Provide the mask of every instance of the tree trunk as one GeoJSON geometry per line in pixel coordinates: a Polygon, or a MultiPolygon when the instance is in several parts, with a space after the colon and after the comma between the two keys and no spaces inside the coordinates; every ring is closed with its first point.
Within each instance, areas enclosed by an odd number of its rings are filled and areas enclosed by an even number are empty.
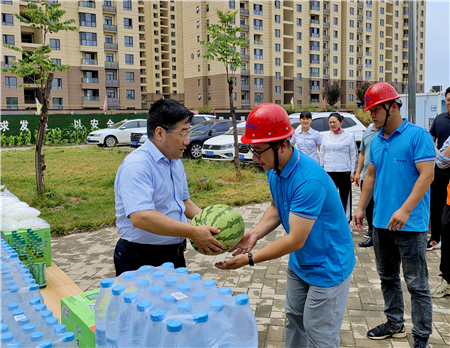
{"type": "Polygon", "coordinates": [[[233,100],[232,96],[233,92],[233,80],[231,79],[227,80],[229,89],[230,109],[233,125],[234,147],[234,164],[236,172],[236,179],[239,180],[241,176],[240,169],[239,148],[238,136],[237,127],[236,117],[233,100]]]}
{"type": "Polygon", "coordinates": [[[49,115],[49,102],[51,94],[51,89],[53,77],[54,73],[49,73],[48,78],[46,81],[44,89],[42,91],[42,100],[40,101],[42,105],[41,113],[37,138],[36,142],[35,163],[36,175],[37,193],[42,196],[45,192],[44,171],[46,169],[45,160],[45,156],[43,153],[43,147],[45,139],[45,133],[49,115]]]}

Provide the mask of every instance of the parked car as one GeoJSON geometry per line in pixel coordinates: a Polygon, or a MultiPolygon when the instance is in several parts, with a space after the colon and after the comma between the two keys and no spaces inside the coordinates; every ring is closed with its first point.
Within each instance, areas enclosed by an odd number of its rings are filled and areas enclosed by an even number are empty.
{"type": "MultiPolygon", "coordinates": [[[[361,142],[363,133],[367,128],[357,119],[355,115],[348,113],[343,112],[339,112],[344,118],[343,126],[341,127],[354,134],[358,147],[361,142]]],[[[328,118],[331,112],[322,112],[318,113],[312,113],[312,119],[311,128],[321,133],[321,138],[329,129],[328,118]]],[[[289,115],[289,118],[295,118],[299,120],[300,113],[299,113],[289,115]]]]}
{"type": "MultiPolygon", "coordinates": [[[[132,133],[130,139],[131,147],[138,147],[142,145],[145,141],[147,138],[147,131],[145,128],[145,132],[140,132],[132,133]]],[[[190,125],[191,128],[196,125],[202,122],[215,119],[215,117],[211,115],[194,115],[190,125]]]]}
{"type": "Polygon", "coordinates": [[[147,120],[143,119],[136,119],[134,120],[124,120],[119,122],[115,124],[109,128],[97,130],[92,132],[88,135],[87,140],[88,144],[95,144],[95,145],[111,147],[118,145],[123,145],[130,144],[130,139],[131,133],[139,132],[145,132],[147,128],[147,120]]]}
{"type": "Polygon", "coordinates": [[[223,134],[229,130],[232,125],[232,120],[224,120],[214,119],[216,120],[205,121],[196,125],[189,130],[193,133],[192,134],[189,139],[191,141],[185,151],[185,156],[188,156],[194,159],[202,158],[202,147],[204,142],[210,138],[219,136],[223,134]]]}

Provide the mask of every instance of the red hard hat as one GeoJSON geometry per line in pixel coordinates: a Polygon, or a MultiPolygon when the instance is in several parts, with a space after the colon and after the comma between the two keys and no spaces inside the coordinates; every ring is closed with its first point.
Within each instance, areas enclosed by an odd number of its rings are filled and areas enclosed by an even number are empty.
{"type": "Polygon", "coordinates": [[[280,105],[272,103],[265,103],[254,108],[250,113],[247,119],[245,132],[241,138],[241,142],[247,144],[266,143],[286,139],[293,135],[295,131],[292,127],[287,112],[280,105]]]}
{"type": "MultiPolygon", "coordinates": [[[[400,97],[394,87],[390,84],[386,82],[378,82],[369,87],[366,92],[364,100],[365,102],[365,112],[375,106],[392,100],[399,99],[400,97]]],[[[401,105],[403,103],[400,101],[401,105]]]]}

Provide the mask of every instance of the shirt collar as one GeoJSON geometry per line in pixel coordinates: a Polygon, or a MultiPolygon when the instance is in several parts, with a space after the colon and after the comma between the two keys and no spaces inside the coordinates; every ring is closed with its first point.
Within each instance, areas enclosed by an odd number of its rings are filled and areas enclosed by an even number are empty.
{"type": "Polygon", "coordinates": [[[297,164],[299,159],[300,154],[298,150],[292,146],[291,146],[293,149],[294,150],[292,155],[288,162],[286,164],[281,173],[280,177],[286,178],[290,175],[297,164]]]}
{"type": "Polygon", "coordinates": [[[170,160],[165,157],[162,153],[148,137],[143,146],[144,146],[145,149],[150,155],[153,159],[155,163],[157,163],[161,160],[165,161],[166,163],[170,163],[170,160]]]}
{"type": "MultiPolygon", "coordinates": [[[[403,118],[403,121],[401,125],[393,132],[389,138],[391,138],[394,134],[399,133],[401,134],[407,127],[409,124],[408,120],[405,118],[403,118]]],[[[379,132],[378,137],[382,138],[386,138],[384,136],[384,126],[379,132]]]]}

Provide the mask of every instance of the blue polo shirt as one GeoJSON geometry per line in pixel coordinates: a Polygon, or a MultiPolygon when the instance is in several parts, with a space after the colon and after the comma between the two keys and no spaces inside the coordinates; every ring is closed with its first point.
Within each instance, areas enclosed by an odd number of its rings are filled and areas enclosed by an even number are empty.
{"type": "Polygon", "coordinates": [[[342,206],[338,192],[334,183],[322,167],[313,159],[294,148],[294,152],[278,178],[275,170],[269,170],[267,173],[270,189],[281,222],[288,235],[290,231],[289,220],[289,214],[293,213],[303,218],[316,220],[306,241],[302,248],[290,254],[289,266],[301,279],[310,284],[322,287],[331,287],[342,283],[351,273],[355,264],[355,255],[352,237],[345,213],[342,206]]]}
{"type": "MultiPolygon", "coordinates": [[[[376,166],[376,178],[374,190],[374,205],[373,224],[378,229],[386,229],[393,213],[401,207],[410,195],[419,175],[416,165],[418,163],[435,160],[436,154],[433,140],[429,132],[423,128],[410,123],[405,118],[403,122],[386,140],[383,127],[371,142],[369,163],[376,166]]],[[[425,195],[412,211],[402,231],[419,232],[428,231],[430,208],[430,190],[425,195]]]]}
{"type": "Polygon", "coordinates": [[[181,160],[168,160],[148,138],[142,146],[128,155],[121,164],[117,173],[114,186],[116,214],[117,219],[116,223],[120,237],[131,242],[156,245],[175,244],[182,242],[184,238],[159,235],[134,227],[129,217],[131,213],[147,210],[155,210],[177,221],[187,222],[184,200],[189,199],[189,192],[184,167],[181,160]]]}

